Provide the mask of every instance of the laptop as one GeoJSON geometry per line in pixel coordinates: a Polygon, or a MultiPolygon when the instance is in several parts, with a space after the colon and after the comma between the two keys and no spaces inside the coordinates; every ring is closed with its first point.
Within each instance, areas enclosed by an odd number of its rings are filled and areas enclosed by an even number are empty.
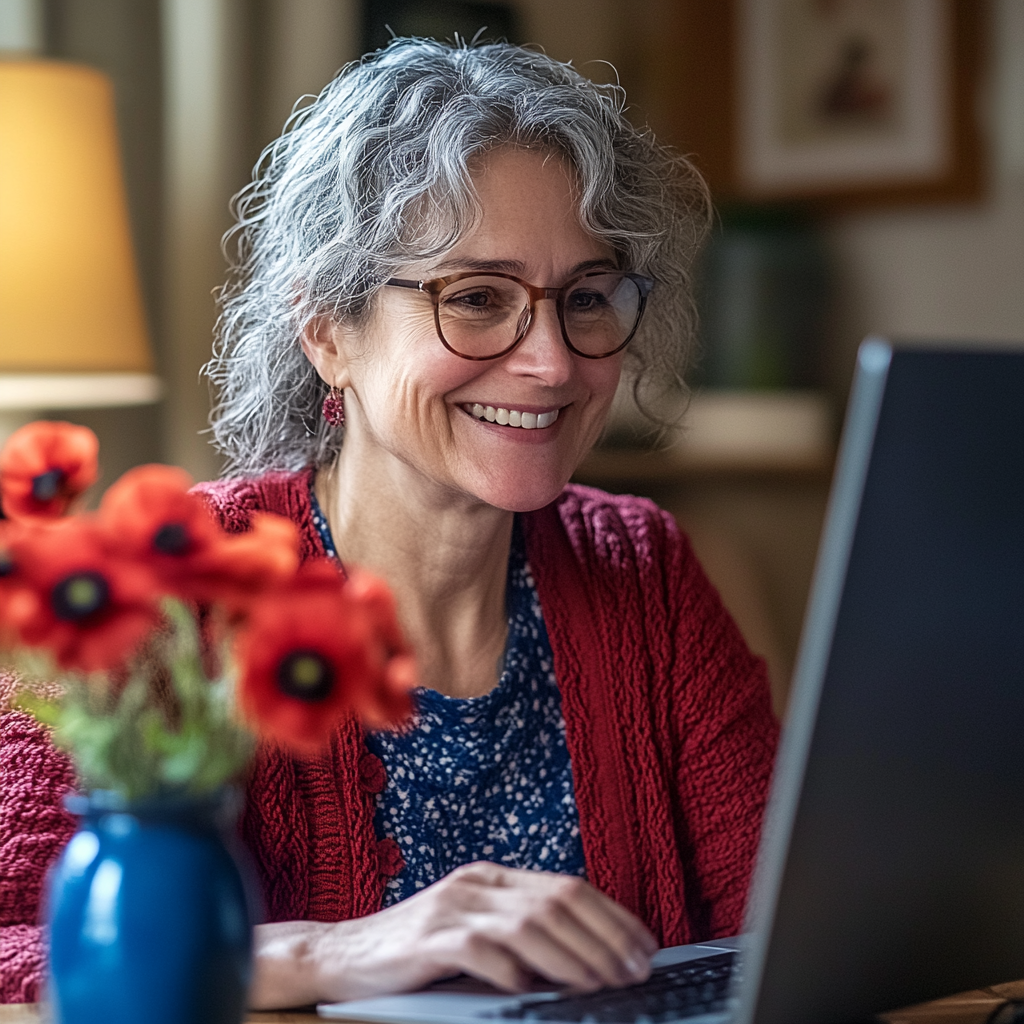
{"type": "Polygon", "coordinates": [[[466,979],[436,985],[424,992],[321,1006],[320,1015],[331,1019],[432,1024],[495,1020],[716,1024],[854,1024],[881,1012],[954,992],[1024,977],[1024,351],[906,347],[870,338],[861,346],[747,913],[745,937],[661,950],[649,983],[586,995],[552,991],[512,997],[466,979]]]}

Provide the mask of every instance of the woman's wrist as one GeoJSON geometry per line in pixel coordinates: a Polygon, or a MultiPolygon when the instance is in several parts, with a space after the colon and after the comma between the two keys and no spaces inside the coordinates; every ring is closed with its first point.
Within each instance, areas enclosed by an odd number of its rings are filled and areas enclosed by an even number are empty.
{"type": "Polygon", "coordinates": [[[292,921],[257,926],[254,930],[254,972],[249,994],[249,1004],[252,1009],[278,1009],[315,1004],[327,997],[322,986],[324,951],[330,933],[338,928],[338,924],[307,921],[292,921]]]}

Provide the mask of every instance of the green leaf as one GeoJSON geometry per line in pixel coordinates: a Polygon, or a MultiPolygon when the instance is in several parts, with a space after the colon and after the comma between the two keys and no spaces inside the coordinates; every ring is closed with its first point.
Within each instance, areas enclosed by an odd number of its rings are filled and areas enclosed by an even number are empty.
{"type": "Polygon", "coordinates": [[[56,701],[41,699],[28,692],[22,692],[17,695],[15,706],[29,713],[41,723],[52,727],[58,724],[62,710],[60,703],[56,701]]]}
{"type": "Polygon", "coordinates": [[[208,737],[200,732],[193,732],[183,738],[179,749],[162,760],[161,775],[164,781],[173,785],[187,785],[198,775],[207,756],[208,737]]]}
{"type": "Polygon", "coordinates": [[[20,650],[11,658],[26,685],[17,702],[53,731],[54,741],[72,754],[82,781],[87,787],[113,789],[132,800],[170,789],[182,789],[197,793],[213,790],[239,775],[252,755],[254,737],[237,719],[235,704],[236,675],[226,642],[218,653],[225,673],[212,681],[205,674],[200,633],[191,607],[175,599],[167,599],[162,606],[169,626],[157,633],[134,665],[127,681],[116,691],[106,677],[58,673],[46,652],[20,650]],[[166,690],[153,684],[154,665],[164,667],[171,685],[171,707],[166,706],[166,690]],[[64,695],[52,700],[46,680],[58,679],[64,695]],[[42,693],[32,693],[36,681],[42,693]]]}

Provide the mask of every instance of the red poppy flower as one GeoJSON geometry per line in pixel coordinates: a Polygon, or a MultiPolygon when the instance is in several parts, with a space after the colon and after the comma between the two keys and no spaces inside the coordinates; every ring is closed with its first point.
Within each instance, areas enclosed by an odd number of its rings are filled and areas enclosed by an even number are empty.
{"type": "Polygon", "coordinates": [[[17,635],[12,625],[6,608],[10,602],[17,599],[26,586],[18,564],[18,559],[13,548],[21,531],[20,523],[9,521],[0,521],[0,648],[10,647],[17,642],[17,635]]]}
{"type": "Polygon", "coordinates": [[[394,725],[400,712],[408,712],[408,694],[405,707],[390,697],[395,681],[388,672],[389,658],[367,607],[351,596],[335,569],[321,561],[304,566],[290,584],[267,593],[251,603],[248,620],[238,636],[236,651],[241,667],[240,700],[244,713],[261,733],[301,752],[310,753],[325,747],[338,723],[354,712],[373,724],[385,720],[394,725]]]}
{"type": "Polygon", "coordinates": [[[347,570],[348,575],[346,588],[347,594],[366,608],[382,641],[396,653],[405,650],[406,645],[398,621],[394,598],[389,588],[381,579],[358,567],[353,567],[347,570]]]}
{"type": "Polygon", "coordinates": [[[192,485],[191,476],[181,468],[152,464],[137,467],[127,472],[107,490],[100,504],[99,521],[108,539],[108,546],[115,553],[147,564],[167,590],[179,596],[192,597],[197,577],[207,569],[214,549],[227,540],[227,534],[215,523],[202,500],[189,492],[192,485]]]}
{"type": "Polygon", "coordinates": [[[299,567],[300,555],[300,537],[298,528],[290,519],[272,513],[260,512],[251,517],[249,531],[226,535],[226,543],[219,548],[211,570],[226,580],[230,580],[234,588],[228,598],[236,604],[246,605],[254,592],[288,583],[293,579],[299,567]]]}
{"type": "Polygon", "coordinates": [[[119,668],[159,621],[153,577],[144,566],[110,556],[103,533],[92,517],[78,516],[53,523],[26,525],[10,541],[10,553],[17,568],[19,587],[6,601],[5,616],[24,645],[49,649],[62,668],[89,671],[119,668]]]}
{"type": "Polygon", "coordinates": [[[94,483],[98,475],[98,441],[95,434],[87,428],[65,422],[35,421],[13,432],[0,454],[0,490],[5,514],[11,518],[55,518],[64,515],[70,505],[94,483]]]}
{"type": "Polygon", "coordinates": [[[375,685],[364,689],[356,706],[357,713],[369,728],[386,728],[398,726],[408,718],[412,710],[410,691],[418,684],[418,673],[415,660],[402,634],[392,593],[385,583],[364,570],[353,568],[349,572],[346,590],[349,597],[363,607],[369,617],[375,640],[375,653],[380,669],[375,678],[375,685]]]}
{"type": "Polygon", "coordinates": [[[168,591],[181,597],[201,601],[224,601],[230,604],[247,601],[255,590],[274,584],[294,573],[298,563],[298,533],[294,525],[281,517],[261,513],[254,516],[253,528],[248,534],[228,535],[214,520],[202,498],[190,492],[192,481],[185,471],[171,466],[145,465],[126,472],[105,494],[100,507],[100,518],[113,550],[148,564],[168,591]]]}

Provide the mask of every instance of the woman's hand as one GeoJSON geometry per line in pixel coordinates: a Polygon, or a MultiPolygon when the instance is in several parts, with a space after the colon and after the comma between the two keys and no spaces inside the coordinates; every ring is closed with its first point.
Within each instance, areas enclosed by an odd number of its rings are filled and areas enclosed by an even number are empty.
{"type": "Polygon", "coordinates": [[[483,861],[465,866],[404,901],[368,917],[336,923],[296,922],[259,926],[256,930],[256,971],[249,1002],[256,1008],[295,1006],[322,1001],[340,1001],[418,989],[439,978],[465,973],[510,991],[522,991],[538,976],[550,982],[585,990],[636,983],[649,976],[651,956],[658,944],[638,919],[578,877],[504,867],[483,861]]]}

